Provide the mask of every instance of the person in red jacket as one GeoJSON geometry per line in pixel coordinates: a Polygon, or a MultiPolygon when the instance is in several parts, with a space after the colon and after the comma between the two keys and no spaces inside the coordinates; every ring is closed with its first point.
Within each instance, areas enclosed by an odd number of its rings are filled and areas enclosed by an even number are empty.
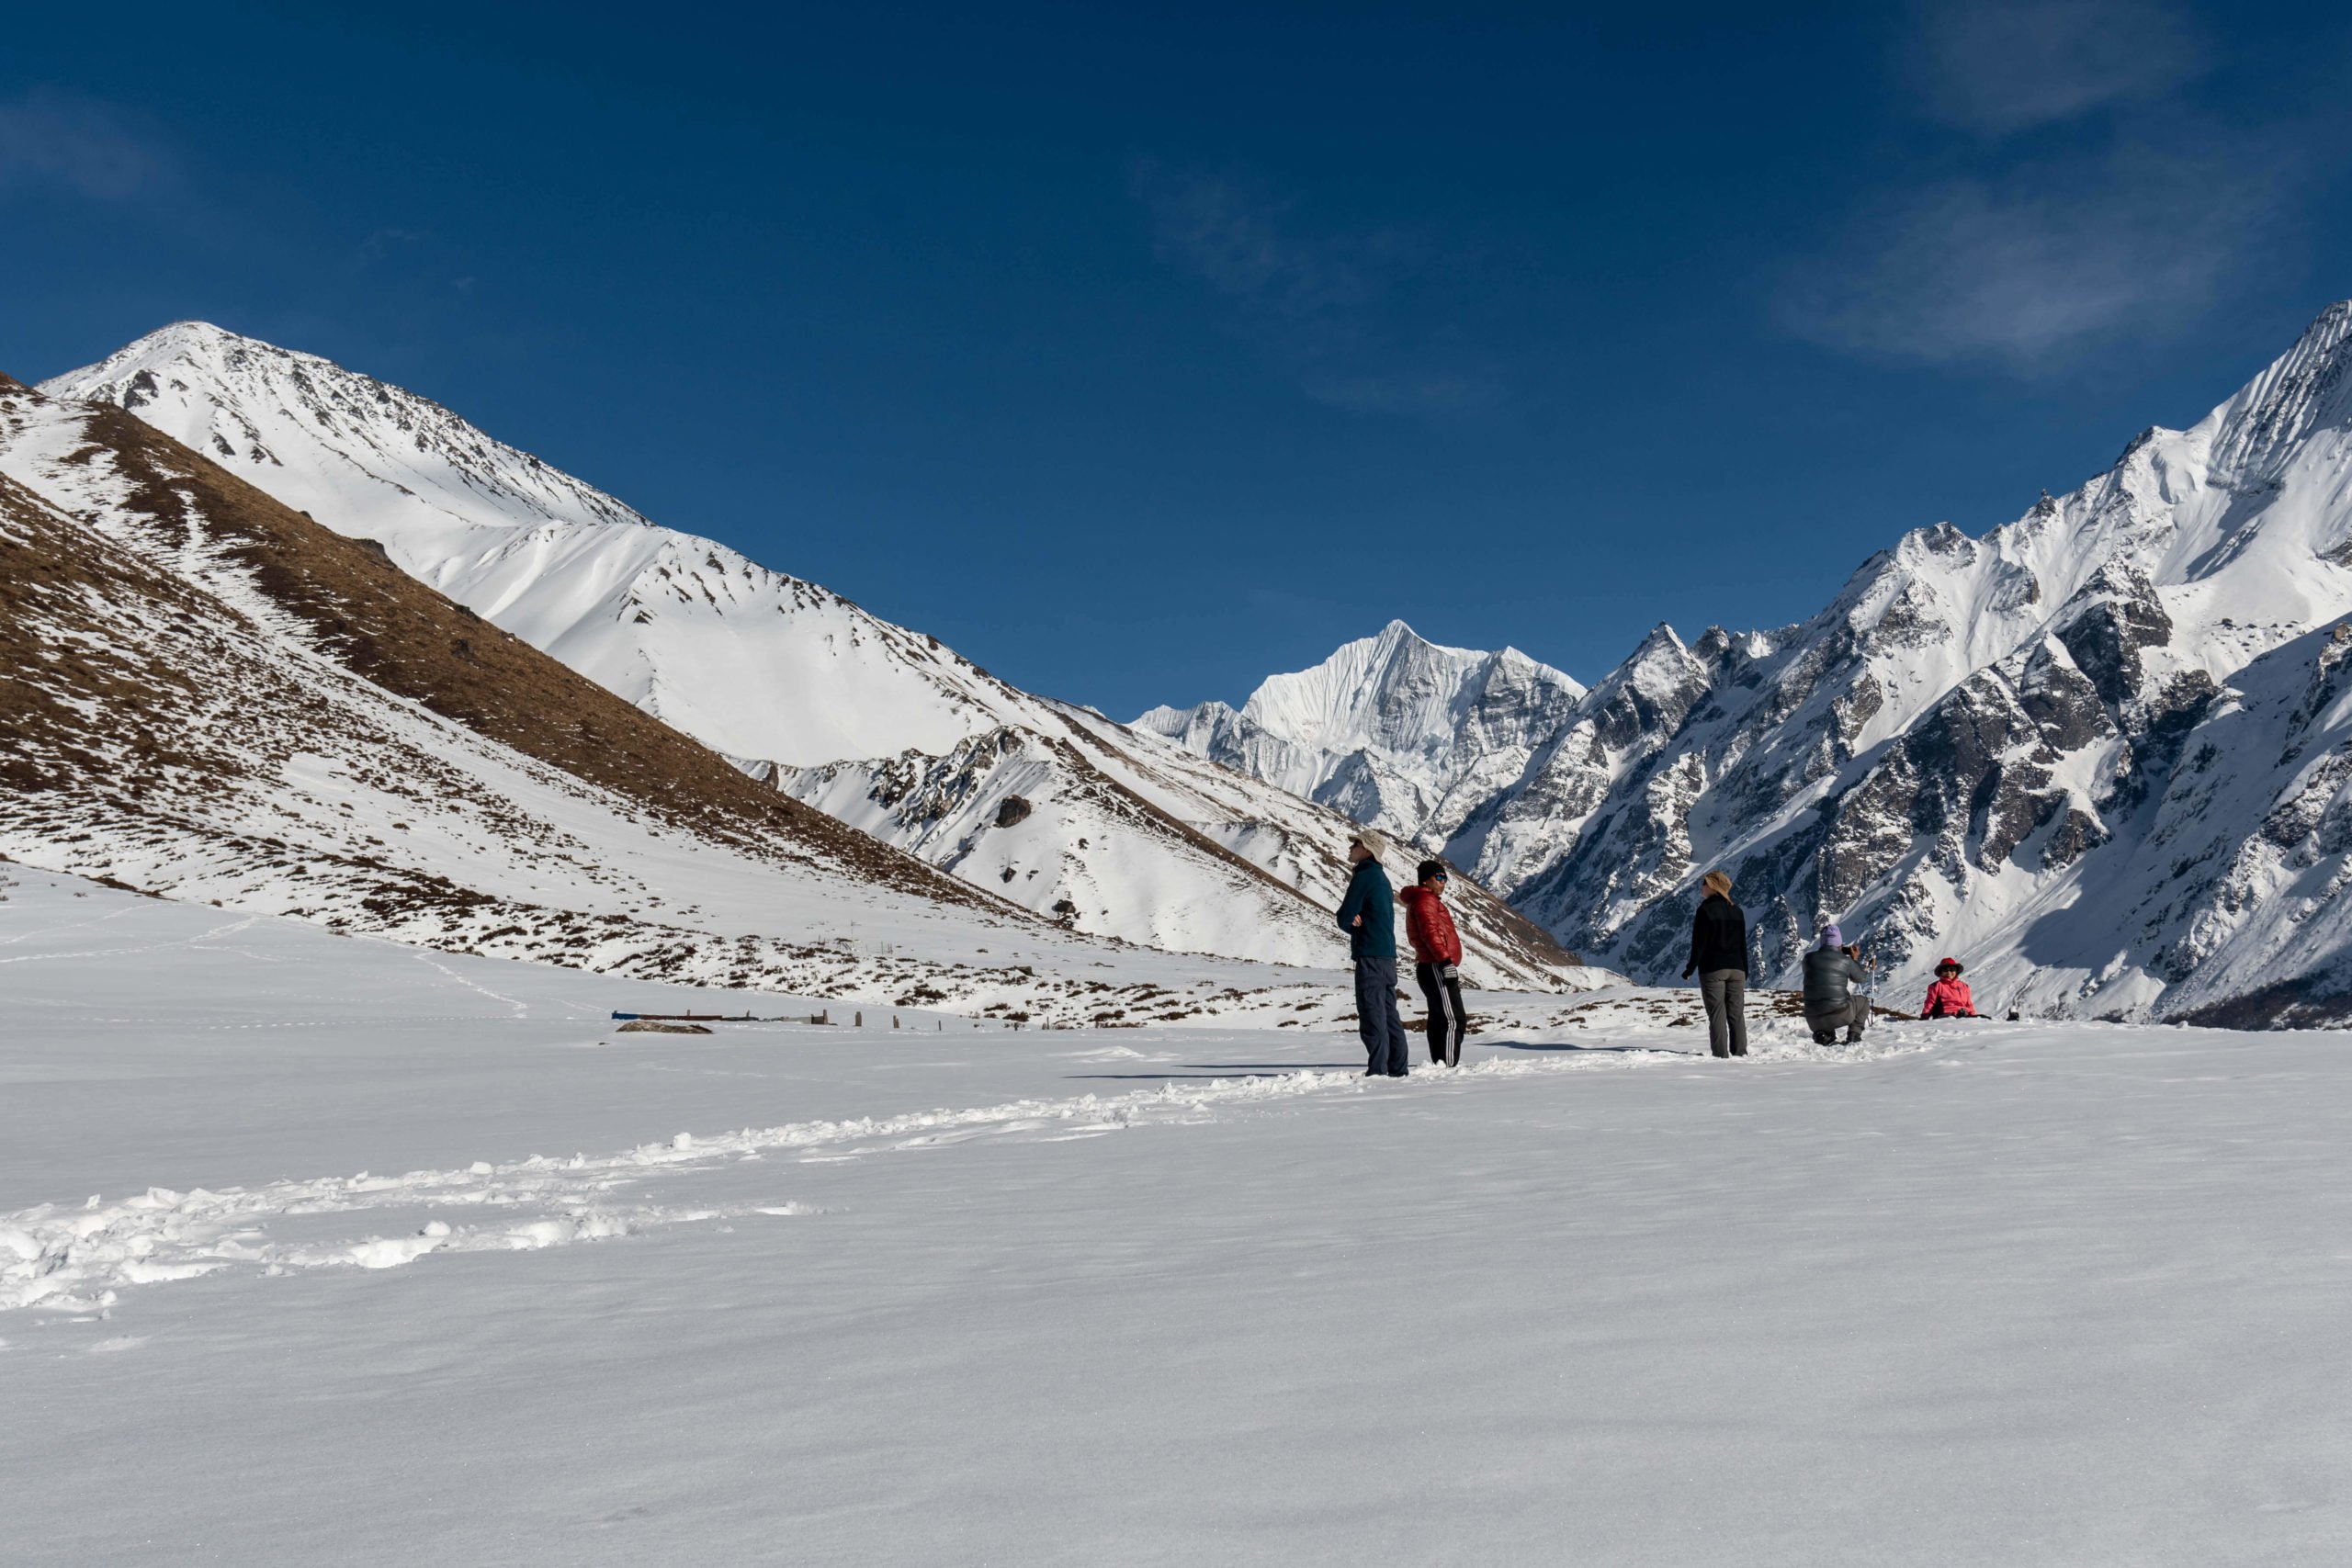
{"type": "Polygon", "coordinates": [[[1466,1025],[1458,969],[1463,952],[1457,931],[1442,897],[1449,874],[1442,862],[1429,859],[1419,865],[1417,885],[1399,893],[1396,900],[1406,908],[1408,935],[1416,957],[1415,974],[1428,1009],[1429,1047],[1432,1063],[1457,1066],[1466,1025]]]}
{"type": "Polygon", "coordinates": [[[1976,1018],[1969,986],[1959,977],[1963,968],[1955,958],[1946,957],[1940,960],[1936,969],[1937,978],[1928,988],[1921,1018],[1955,1017],[1976,1018]]]}

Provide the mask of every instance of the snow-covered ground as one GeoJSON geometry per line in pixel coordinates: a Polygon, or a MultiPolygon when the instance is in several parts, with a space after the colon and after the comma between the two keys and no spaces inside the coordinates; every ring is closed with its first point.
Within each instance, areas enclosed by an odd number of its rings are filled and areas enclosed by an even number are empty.
{"type": "Polygon", "coordinates": [[[1331,1030],[1022,1031],[869,1010],[865,1027],[719,1023],[708,1036],[617,1033],[614,1009],[806,1014],[808,1005],[417,949],[11,869],[0,925],[0,1538],[10,1563],[965,1563],[2319,1564],[2347,1561],[2352,1192],[2340,1155],[2352,1076],[2339,1036],[2083,1024],[1883,1024],[1860,1051],[1817,1049],[1774,1018],[1747,1063],[1706,1059],[1687,992],[1482,999],[1465,1069],[1365,1084],[1353,1038],[1331,1030]]]}

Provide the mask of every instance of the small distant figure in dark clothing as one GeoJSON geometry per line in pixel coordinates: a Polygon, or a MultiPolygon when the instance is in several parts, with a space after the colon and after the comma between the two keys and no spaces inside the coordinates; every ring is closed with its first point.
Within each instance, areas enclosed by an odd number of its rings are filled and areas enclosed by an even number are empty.
{"type": "Polygon", "coordinates": [[[1699,974],[1709,1026],[1711,1050],[1715,1057],[1744,1056],[1747,1054],[1744,1003],[1747,971],[1747,937],[1744,912],[1730,899],[1732,882],[1728,874],[1718,868],[1706,874],[1702,884],[1706,895],[1696,912],[1690,956],[1681,977],[1699,974]]]}
{"type": "Polygon", "coordinates": [[[1395,894],[1378,858],[1385,840],[1368,828],[1351,837],[1348,855],[1355,867],[1336,919],[1340,927],[1350,934],[1360,1031],[1368,1056],[1367,1076],[1406,1077],[1409,1071],[1406,1033],[1396,1006],[1397,959],[1395,934],[1395,894]]]}
{"type": "Polygon", "coordinates": [[[1921,1015],[1923,1019],[1948,1017],[1976,1018],[1970,988],[1960,977],[1963,968],[1956,959],[1948,956],[1939,960],[1935,972],[1937,978],[1928,989],[1921,1015]]]}
{"type": "Polygon", "coordinates": [[[1835,922],[1825,922],[1820,928],[1820,945],[1804,956],[1804,1014],[1815,1044],[1835,1043],[1838,1029],[1845,1029],[1847,1044],[1859,1043],[1868,1021],[1870,1004],[1867,995],[1857,994],[1854,987],[1869,984],[1869,971],[1860,963],[1857,950],[1843,943],[1842,931],[1835,922]]]}
{"type": "Polygon", "coordinates": [[[1416,957],[1416,977],[1428,1009],[1428,1045],[1432,1064],[1457,1066],[1466,1026],[1458,967],[1463,954],[1459,936],[1442,898],[1450,874],[1442,861],[1427,860],[1419,864],[1417,886],[1398,893],[1397,901],[1407,908],[1407,931],[1416,957]]]}

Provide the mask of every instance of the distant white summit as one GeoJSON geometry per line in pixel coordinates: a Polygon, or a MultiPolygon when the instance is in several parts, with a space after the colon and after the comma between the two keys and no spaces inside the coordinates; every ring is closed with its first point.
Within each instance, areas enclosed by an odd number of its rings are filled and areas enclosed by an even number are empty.
{"type": "Polygon", "coordinates": [[[1216,701],[1188,709],[1157,707],[1138,716],[1135,727],[1166,736],[1200,754],[1414,840],[1445,841],[1472,805],[1524,771],[1537,739],[1554,731],[1586,693],[1575,680],[1511,649],[1491,653],[1443,647],[1425,640],[1399,619],[1374,637],[1348,643],[1315,668],[1267,677],[1238,711],[1216,701]]]}

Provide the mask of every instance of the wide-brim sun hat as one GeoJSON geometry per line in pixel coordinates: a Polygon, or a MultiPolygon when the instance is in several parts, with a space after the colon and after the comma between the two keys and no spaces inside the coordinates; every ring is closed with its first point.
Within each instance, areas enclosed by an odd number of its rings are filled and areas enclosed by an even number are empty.
{"type": "Polygon", "coordinates": [[[1936,966],[1935,972],[1940,974],[1948,969],[1956,974],[1963,972],[1963,965],[1955,958],[1947,956],[1940,959],[1936,966]]]}

